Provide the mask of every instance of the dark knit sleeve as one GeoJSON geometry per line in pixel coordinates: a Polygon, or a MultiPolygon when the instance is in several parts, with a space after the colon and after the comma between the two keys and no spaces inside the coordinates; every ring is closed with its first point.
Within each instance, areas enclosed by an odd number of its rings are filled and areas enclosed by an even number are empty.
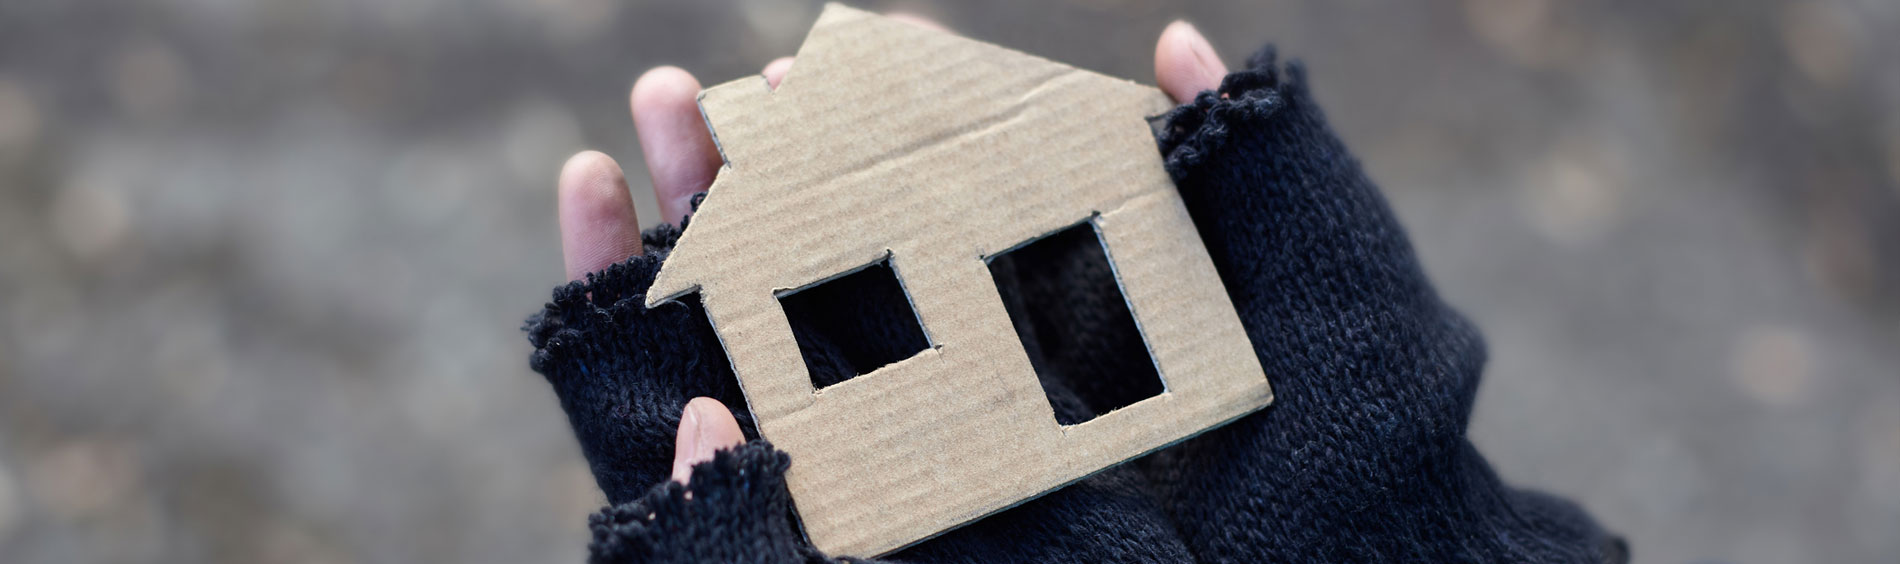
{"type": "Polygon", "coordinates": [[[1159,142],[1168,166],[1273,385],[1277,400],[1268,409],[1142,461],[1183,539],[1201,562],[1317,561],[1600,562],[1621,559],[1621,545],[1569,502],[1504,487],[1464,435],[1486,353],[1475,327],[1440,301],[1423,274],[1407,238],[1379,192],[1329,128],[1310,94],[1302,66],[1279,67],[1268,47],[1212,90],[1163,117],[1159,142]]]}

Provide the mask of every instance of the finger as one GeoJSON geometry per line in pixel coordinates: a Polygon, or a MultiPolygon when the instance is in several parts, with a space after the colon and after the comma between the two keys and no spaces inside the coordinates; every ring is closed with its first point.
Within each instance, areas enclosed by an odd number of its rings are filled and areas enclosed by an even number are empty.
{"type": "Polygon", "coordinates": [[[631,197],[622,171],[610,156],[594,151],[584,151],[571,157],[562,168],[557,184],[557,204],[565,268],[569,280],[577,280],[585,275],[626,259],[640,250],[640,232],[631,197]]]}
{"type": "Polygon", "coordinates": [[[915,14],[903,12],[893,12],[886,14],[888,18],[919,26],[924,28],[946,33],[954,33],[952,30],[940,23],[930,18],[915,14]]]}
{"type": "Polygon", "coordinates": [[[744,442],[743,435],[736,421],[727,408],[717,400],[704,397],[697,397],[688,402],[683,410],[676,438],[675,456],[672,469],[672,480],[684,484],[689,483],[693,466],[699,463],[712,460],[717,451],[733,448],[744,442]]]}
{"type": "Polygon", "coordinates": [[[762,73],[768,82],[770,88],[776,89],[785,75],[790,69],[794,59],[793,57],[781,57],[769,63],[763,68],[762,73]]]}
{"type": "Polygon", "coordinates": [[[662,221],[677,224],[690,210],[691,197],[709,188],[721,163],[719,156],[697,106],[700,84],[692,75],[676,67],[658,67],[643,74],[635,83],[630,98],[633,120],[651,178],[662,221]]]}
{"type": "Polygon", "coordinates": [[[1185,21],[1177,20],[1166,27],[1158,41],[1155,58],[1156,77],[1159,87],[1178,103],[1186,103],[1191,100],[1200,92],[1217,88],[1227,72],[1226,67],[1204,36],[1193,26],[1185,21]]]}

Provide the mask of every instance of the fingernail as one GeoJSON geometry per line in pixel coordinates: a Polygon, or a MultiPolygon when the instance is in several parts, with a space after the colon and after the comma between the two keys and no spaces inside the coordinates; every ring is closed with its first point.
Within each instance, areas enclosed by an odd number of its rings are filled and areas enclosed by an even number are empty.
{"type": "Polygon", "coordinates": [[[696,402],[689,405],[688,411],[693,412],[692,425],[693,448],[690,459],[694,464],[711,459],[715,449],[707,444],[709,434],[705,424],[706,418],[702,413],[703,406],[696,402]]]}
{"type": "Polygon", "coordinates": [[[690,402],[682,411],[680,424],[677,433],[672,479],[685,485],[690,478],[692,466],[696,463],[702,450],[701,439],[703,435],[701,428],[701,416],[690,402]]]}

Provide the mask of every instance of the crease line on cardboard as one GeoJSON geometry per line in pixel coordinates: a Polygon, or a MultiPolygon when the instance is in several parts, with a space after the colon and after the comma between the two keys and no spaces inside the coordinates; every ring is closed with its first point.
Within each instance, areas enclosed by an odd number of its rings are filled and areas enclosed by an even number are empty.
{"type": "Polygon", "coordinates": [[[1018,105],[1010,108],[1006,111],[988,116],[966,127],[911,141],[875,154],[859,158],[837,168],[841,172],[821,177],[809,177],[786,187],[786,191],[802,191],[819,184],[855,184],[854,179],[870,172],[903,167],[927,154],[946,152],[956,152],[964,143],[991,135],[1001,129],[1020,122],[1024,119],[1025,107],[1018,105]]]}

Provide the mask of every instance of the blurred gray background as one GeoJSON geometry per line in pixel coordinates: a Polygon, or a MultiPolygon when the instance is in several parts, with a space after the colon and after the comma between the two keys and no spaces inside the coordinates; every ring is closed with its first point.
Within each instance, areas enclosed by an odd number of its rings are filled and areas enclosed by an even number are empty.
{"type": "MultiPolygon", "coordinates": [[[[580,0],[149,1],[8,0],[0,4],[0,562],[581,562],[587,513],[602,503],[547,385],[528,369],[520,323],[562,279],[551,184],[564,157],[584,147],[604,149],[626,166],[647,225],[655,213],[626,109],[626,89],[645,67],[677,63],[712,83],[745,75],[796,48],[818,5],[777,0],[670,3],[580,0]]],[[[1632,541],[1639,562],[1900,562],[1900,56],[1900,3],[1879,0],[1595,2],[1080,1],[998,2],[864,2],[860,6],[927,14],[970,36],[1150,83],[1154,36],[1175,16],[1196,21],[1233,65],[1267,39],[1309,64],[1318,97],[1404,219],[1443,293],[1486,330],[1493,357],[1470,432],[1507,480],[1573,496],[1632,541]]]]}

